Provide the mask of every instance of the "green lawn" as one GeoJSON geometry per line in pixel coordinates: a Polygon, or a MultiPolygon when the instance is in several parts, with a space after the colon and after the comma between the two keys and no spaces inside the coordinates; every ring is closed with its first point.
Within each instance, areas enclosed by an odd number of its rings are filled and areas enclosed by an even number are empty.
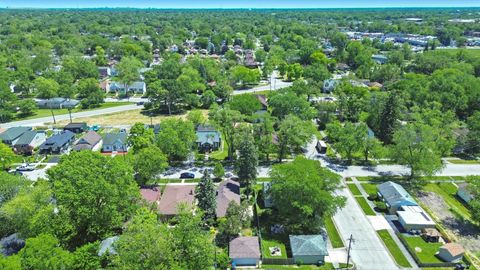
{"type": "Polygon", "coordinates": [[[457,51],[463,50],[467,56],[472,57],[480,57],[480,49],[464,49],[458,48],[456,49],[437,49],[437,51],[445,52],[446,53],[451,55],[455,55],[459,52],[457,51]]]}
{"type": "MultiPolygon", "coordinates": [[[[107,102],[102,104],[98,107],[97,108],[87,109],[76,108],[72,110],[72,114],[77,112],[94,110],[108,108],[126,105],[133,104],[132,102],[107,102]]],[[[50,109],[37,109],[34,115],[22,118],[23,117],[19,117],[15,120],[25,120],[39,118],[45,117],[49,117],[52,115],[50,109]]],[[[67,109],[54,109],[53,111],[55,116],[60,115],[67,114],[69,113],[67,109]]]]}
{"type": "Polygon", "coordinates": [[[370,215],[374,216],[376,215],[372,208],[370,206],[367,201],[364,197],[356,197],[354,198],[358,201],[357,202],[362,209],[365,214],[366,215],[370,215]]]}
{"type": "Polygon", "coordinates": [[[366,183],[362,183],[361,185],[367,194],[376,194],[377,192],[377,186],[376,184],[366,183]]]}
{"type": "Polygon", "coordinates": [[[262,254],[264,258],[279,258],[283,259],[287,258],[287,256],[286,247],[284,243],[278,240],[262,238],[262,243],[261,241],[262,247],[262,254]],[[269,248],[271,247],[279,247],[281,251],[281,256],[271,256],[269,248]]]}
{"type": "Polygon", "coordinates": [[[378,234],[382,240],[397,264],[403,267],[407,267],[407,268],[411,267],[410,263],[408,261],[401,250],[400,249],[397,244],[387,230],[381,230],[376,232],[378,233],[378,234]]]}
{"type": "Polygon", "coordinates": [[[278,270],[289,269],[308,270],[312,269],[319,270],[333,270],[334,268],[332,264],[330,263],[326,263],[325,265],[318,267],[320,266],[310,265],[303,265],[299,266],[295,265],[262,265],[262,268],[260,269],[269,270],[278,270]]]}
{"type": "Polygon", "coordinates": [[[354,196],[362,196],[362,194],[359,189],[355,184],[347,184],[347,186],[354,196]]]}
{"type": "Polygon", "coordinates": [[[424,241],[420,236],[408,237],[403,237],[412,251],[414,251],[418,258],[422,263],[442,263],[442,261],[435,256],[439,249],[443,244],[441,243],[429,243],[424,241]]]}
{"type": "Polygon", "coordinates": [[[225,140],[222,140],[223,147],[223,151],[221,147],[219,150],[213,152],[209,155],[209,159],[213,159],[215,160],[222,161],[226,159],[228,155],[228,145],[225,140]]]}
{"type": "Polygon", "coordinates": [[[474,160],[473,158],[473,160],[457,159],[451,159],[453,160],[448,160],[449,163],[458,164],[480,164],[480,161],[478,160],[474,160]]]}
{"type": "Polygon", "coordinates": [[[424,186],[424,190],[436,193],[436,194],[440,195],[453,212],[461,215],[464,219],[471,220],[471,213],[467,207],[458,200],[456,196],[457,188],[453,183],[446,182],[444,183],[430,183],[424,186]]]}
{"type": "Polygon", "coordinates": [[[333,247],[334,248],[339,248],[344,247],[344,244],[341,238],[333,221],[331,218],[327,218],[325,221],[325,226],[328,236],[333,247]]]}

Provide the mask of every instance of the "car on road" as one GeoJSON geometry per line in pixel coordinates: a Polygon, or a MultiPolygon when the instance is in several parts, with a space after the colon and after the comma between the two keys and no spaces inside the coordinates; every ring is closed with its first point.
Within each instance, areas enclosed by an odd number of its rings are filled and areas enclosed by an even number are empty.
{"type": "Polygon", "coordinates": [[[137,106],[141,106],[145,104],[145,102],[144,101],[140,101],[136,103],[137,106]]]}
{"type": "Polygon", "coordinates": [[[180,174],[180,179],[191,179],[195,178],[195,174],[190,172],[185,172],[180,174]]]}
{"type": "Polygon", "coordinates": [[[31,165],[27,163],[24,163],[20,165],[21,166],[16,167],[16,171],[33,171],[35,170],[35,166],[33,165],[31,165]]]}

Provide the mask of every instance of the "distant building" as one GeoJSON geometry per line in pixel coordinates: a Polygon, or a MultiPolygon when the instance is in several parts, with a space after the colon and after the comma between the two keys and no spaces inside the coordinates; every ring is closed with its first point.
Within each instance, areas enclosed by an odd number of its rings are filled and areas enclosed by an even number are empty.
{"type": "Polygon", "coordinates": [[[389,181],[378,185],[378,195],[383,199],[387,206],[389,210],[390,214],[395,214],[403,206],[416,206],[418,205],[411,195],[400,185],[395,183],[391,181],[389,181]]]}
{"type": "Polygon", "coordinates": [[[374,54],[376,55],[372,55],[372,60],[379,64],[385,64],[389,61],[388,60],[387,56],[379,54],[374,54]]]}
{"type": "Polygon", "coordinates": [[[336,87],[340,82],[340,80],[334,79],[328,79],[323,82],[323,92],[330,93],[334,91],[336,87]]]}
{"type": "Polygon", "coordinates": [[[221,146],[221,136],[219,132],[217,131],[212,127],[211,126],[199,125],[196,130],[196,134],[197,138],[196,140],[197,148],[198,148],[200,152],[209,152],[218,150],[221,146]]]}
{"type": "Polygon", "coordinates": [[[109,67],[98,67],[98,71],[100,76],[100,78],[104,78],[112,76],[111,68],[109,67]]]}
{"type": "Polygon", "coordinates": [[[126,153],[128,150],[127,138],[128,138],[127,134],[123,132],[119,132],[121,133],[107,133],[103,139],[102,152],[107,153],[119,152],[120,153],[126,153]]]}
{"type": "Polygon", "coordinates": [[[32,130],[32,128],[30,127],[12,127],[1,133],[0,134],[0,141],[10,146],[13,146],[22,135],[26,132],[32,130]]]}
{"type": "Polygon", "coordinates": [[[217,201],[216,218],[225,217],[230,201],[240,205],[240,185],[238,182],[231,180],[227,180],[220,183],[217,189],[216,200],[217,201]]]}
{"type": "Polygon", "coordinates": [[[82,123],[70,123],[66,125],[63,129],[63,130],[67,130],[77,134],[85,132],[88,128],[87,124],[84,122],[80,122],[82,123]]]}
{"type": "Polygon", "coordinates": [[[38,99],[36,100],[37,106],[38,108],[43,109],[63,109],[74,108],[79,105],[80,101],[73,99],[69,99],[63,98],[57,97],[59,98],[43,99],[38,99]]]}
{"type": "Polygon", "coordinates": [[[41,145],[39,149],[41,154],[59,154],[66,151],[75,138],[75,134],[69,131],[63,131],[63,132],[53,136],[49,138],[41,145]]]}
{"type": "Polygon", "coordinates": [[[470,203],[470,201],[474,199],[474,195],[472,193],[468,188],[468,183],[459,183],[461,184],[457,184],[458,188],[457,192],[457,196],[461,198],[464,202],[469,203],[470,203]]]}
{"type": "Polygon", "coordinates": [[[136,81],[131,84],[126,86],[125,84],[117,82],[110,82],[103,85],[102,86],[106,92],[119,92],[124,93],[131,92],[139,94],[145,94],[146,92],[146,86],[145,82],[140,81],[136,81]]]}
{"type": "Polygon", "coordinates": [[[291,248],[292,256],[296,264],[312,264],[319,265],[324,264],[326,255],[328,256],[327,246],[327,242],[323,235],[289,235],[290,244],[291,248]]]}
{"type": "Polygon", "coordinates": [[[46,133],[43,131],[35,131],[31,130],[24,133],[20,137],[15,143],[13,146],[14,152],[18,154],[28,155],[32,155],[33,154],[35,149],[41,145],[46,141],[46,133]]]}
{"type": "Polygon", "coordinates": [[[100,243],[100,245],[97,256],[102,256],[105,254],[112,255],[116,255],[118,254],[116,250],[115,249],[114,244],[119,240],[119,236],[114,236],[107,238],[100,243]]]}
{"type": "Polygon", "coordinates": [[[94,131],[88,131],[84,136],[80,138],[73,148],[73,149],[77,151],[88,150],[94,151],[99,150],[102,144],[102,138],[99,134],[94,131]]]}

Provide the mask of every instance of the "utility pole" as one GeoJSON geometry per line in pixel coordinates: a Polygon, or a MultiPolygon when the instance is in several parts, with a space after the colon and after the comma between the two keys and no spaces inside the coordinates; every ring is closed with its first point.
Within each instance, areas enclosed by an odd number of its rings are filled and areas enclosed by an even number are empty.
{"type": "Polygon", "coordinates": [[[353,238],[353,234],[351,234],[350,238],[347,240],[349,240],[349,244],[347,252],[347,269],[349,266],[350,258],[350,254],[352,242],[354,243],[355,242],[353,238]]]}

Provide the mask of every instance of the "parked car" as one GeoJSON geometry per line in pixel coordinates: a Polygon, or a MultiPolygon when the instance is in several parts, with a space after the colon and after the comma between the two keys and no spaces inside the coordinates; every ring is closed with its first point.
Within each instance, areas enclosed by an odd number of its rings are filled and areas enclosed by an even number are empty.
{"type": "Polygon", "coordinates": [[[24,174],[22,172],[15,170],[12,170],[8,171],[8,173],[14,175],[21,176],[24,174]]]}
{"type": "Polygon", "coordinates": [[[136,103],[137,106],[141,106],[145,104],[145,102],[144,101],[140,101],[136,103]]]}
{"type": "Polygon", "coordinates": [[[185,172],[180,174],[180,179],[191,179],[195,178],[195,174],[190,172],[185,172]]]}
{"type": "Polygon", "coordinates": [[[16,168],[16,171],[31,171],[35,170],[35,166],[33,165],[31,165],[27,163],[24,163],[22,164],[16,168]]]}

